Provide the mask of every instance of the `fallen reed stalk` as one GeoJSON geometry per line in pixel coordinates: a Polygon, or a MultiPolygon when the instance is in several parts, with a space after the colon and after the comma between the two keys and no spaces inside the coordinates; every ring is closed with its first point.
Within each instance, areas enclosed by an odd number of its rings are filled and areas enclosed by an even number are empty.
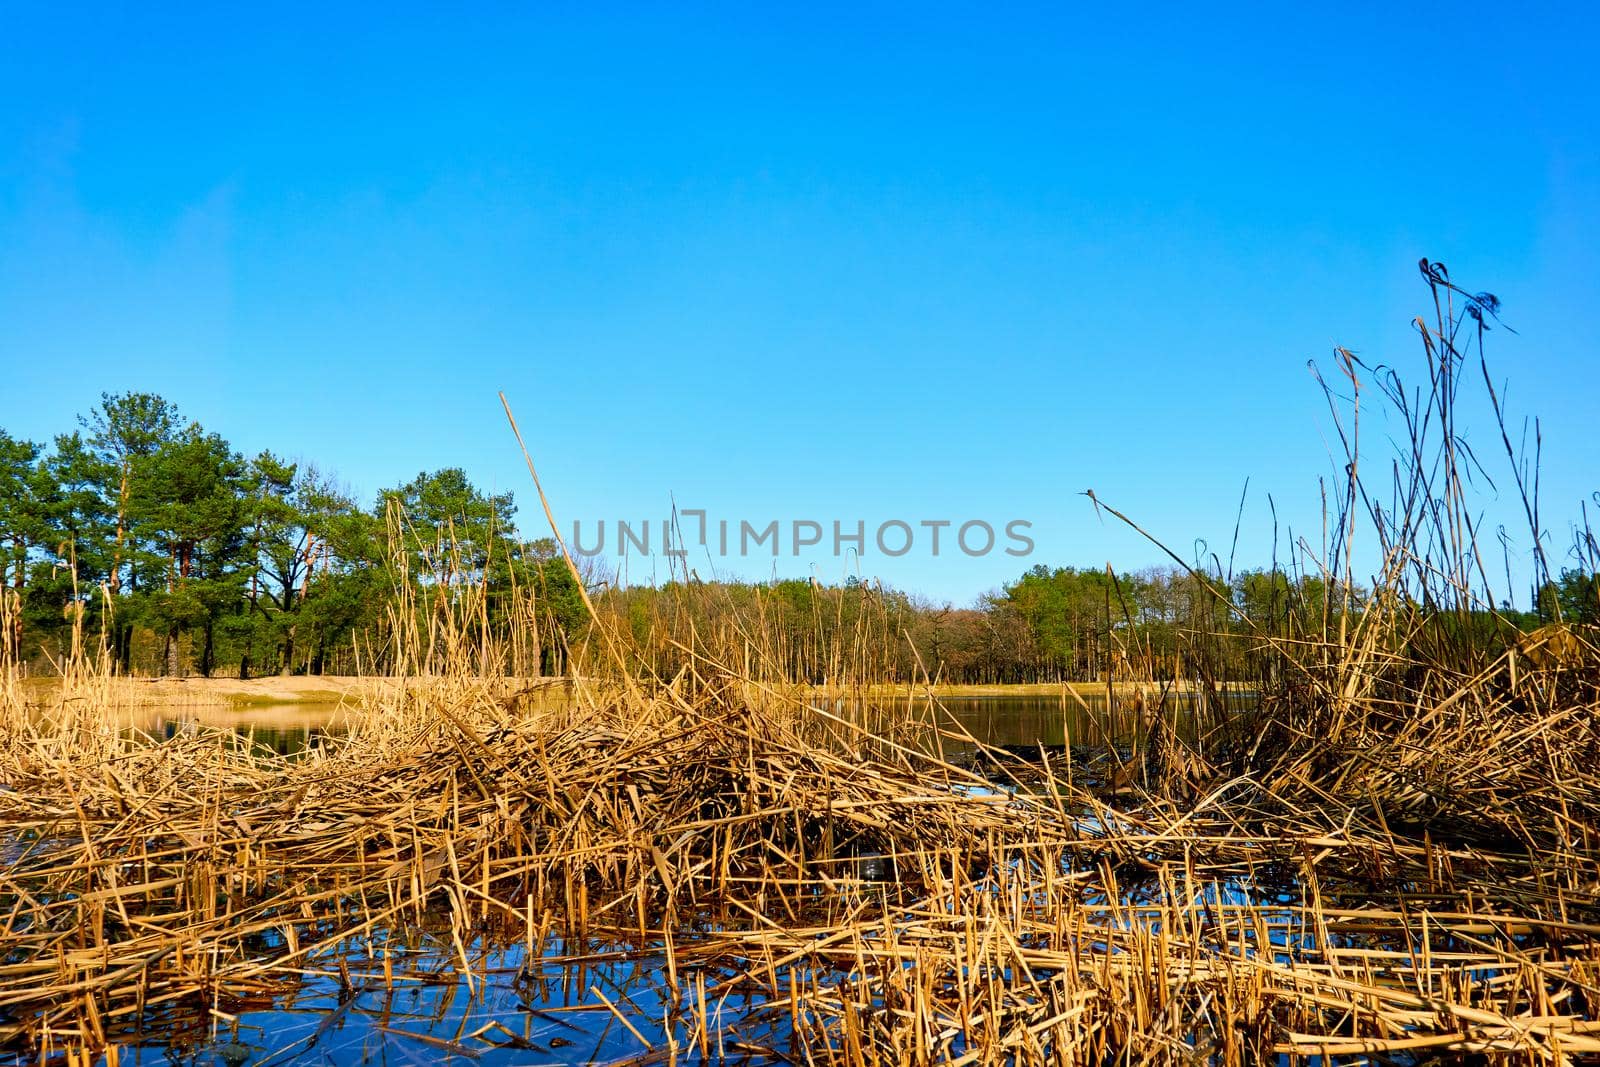
{"type": "MultiPolygon", "coordinates": [[[[1465,506],[1460,442],[1429,429],[1454,424],[1460,313],[1425,333],[1433,380],[1391,508],[1378,509],[1360,475],[1355,422],[1341,423],[1351,471],[1316,557],[1327,596],[1282,625],[1249,625],[1225,638],[1250,641],[1264,666],[1253,707],[1237,708],[1205,657],[1224,634],[1193,634],[1194,719],[1178,729],[1177,686],[1148,670],[1121,691],[1137,695],[1137,739],[1075,738],[1059,753],[994,750],[962,731],[934,700],[873,701],[859,685],[819,694],[781,664],[825,662],[833,678],[858,678],[838,650],[798,657],[764,648],[760,614],[716,636],[675,631],[672,618],[652,619],[649,656],[599,616],[570,686],[534,689],[503,677],[519,652],[472,643],[473,594],[425,608],[400,597],[385,654],[404,676],[368,690],[337,735],[289,758],[214,728],[151,739],[96,714],[115,695],[85,671],[76,698],[25,710],[10,674],[0,685],[0,1050],[63,1063],[141,1043],[203,1042],[218,1019],[293,999],[309,975],[337,985],[337,999],[314,1031],[272,1060],[303,1058],[370,995],[445,983],[478,999],[494,983],[568,987],[630,1042],[630,1062],[781,1060],[817,1064],[1243,1063],[1337,1057],[1412,1063],[1470,1055],[1501,1062],[1568,1063],[1600,1054],[1600,643],[1580,624],[1523,640],[1499,625],[1465,506]],[[1350,542],[1362,513],[1378,528],[1379,581],[1360,589],[1350,542]],[[605,970],[626,963],[655,985],[629,991],[605,970]],[[669,649],[670,677],[642,669],[669,649]]],[[[554,1052],[498,1019],[444,1036],[409,1032],[389,1005],[376,1026],[389,1039],[466,1057],[495,1048],[554,1052]]],[[[862,625],[856,655],[873,656],[877,622],[862,625]]],[[[1425,264],[1441,306],[1459,290],[1425,264]]],[[[1358,362],[1341,362],[1359,396],[1358,362]]]]}

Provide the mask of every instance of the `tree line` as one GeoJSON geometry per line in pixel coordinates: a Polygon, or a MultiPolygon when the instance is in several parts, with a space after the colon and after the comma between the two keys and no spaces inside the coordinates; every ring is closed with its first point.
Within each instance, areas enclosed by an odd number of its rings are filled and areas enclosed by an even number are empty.
{"type": "MultiPolygon", "coordinates": [[[[576,580],[552,539],[519,536],[512,494],[485,494],[457,467],[422,473],[363,505],[325,471],[266,451],[247,457],[156,394],[106,394],[75,428],[44,445],[0,434],[0,651],[36,671],[56,669],[95,650],[117,672],[145,674],[395,673],[461,667],[523,675],[564,673],[574,652],[596,644],[581,592],[587,591],[604,624],[626,634],[635,665],[669,676],[686,667],[685,644],[713,650],[749,673],[815,680],[941,678],[970,684],[1103,679],[1123,668],[1183,676],[1200,640],[1257,633],[1296,638],[1351,605],[1328,595],[1320,579],[1269,568],[1206,577],[1177,567],[1119,574],[1109,569],[1036,566],[966,609],[937,603],[869,581],[673,582],[661,587],[616,587],[599,564],[576,580]]],[[[1569,570],[1537,592],[1533,613],[1501,612],[1494,624],[1527,628],[1553,618],[1600,624],[1600,591],[1592,574],[1569,570]]],[[[1212,666],[1239,678],[1255,674],[1248,640],[1213,646],[1212,666]]]]}
{"type": "MultiPolygon", "coordinates": [[[[94,640],[118,671],[151,674],[339,673],[401,669],[412,652],[400,639],[416,622],[395,616],[396,596],[407,591],[423,612],[443,612],[471,591],[495,614],[537,603],[537,625],[567,631],[582,623],[576,585],[548,542],[520,543],[514,535],[512,496],[484,494],[459,467],[423,473],[363,506],[328,473],[265,450],[248,458],[159,395],[132,392],[105,396],[77,425],[46,446],[0,431],[0,550],[7,590],[4,636],[14,656],[40,670],[59,666],[94,640]]],[[[539,645],[539,660],[523,669],[561,671],[561,642],[539,645]]]]}

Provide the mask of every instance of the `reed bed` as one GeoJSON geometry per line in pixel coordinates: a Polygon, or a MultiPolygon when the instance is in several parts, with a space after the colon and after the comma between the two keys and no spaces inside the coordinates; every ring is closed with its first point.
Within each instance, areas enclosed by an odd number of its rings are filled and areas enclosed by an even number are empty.
{"type": "MultiPolygon", "coordinates": [[[[743,678],[712,675],[650,693],[585,692],[542,706],[452,686],[374,710],[364,724],[293,759],[260,752],[224,730],[162,740],[117,734],[89,759],[36,731],[6,738],[0,808],[5,868],[0,880],[0,1045],[43,1055],[145,1042],[163,1020],[226,1017],[359,946],[384,945],[397,929],[429,927],[468,983],[482,944],[618,938],[659,949],[686,975],[720,969],[723,987],[759,990],[759,1006],[726,1026],[735,1035],[771,1015],[788,1042],[771,1055],[820,1062],[1097,1062],[1135,1048],[1150,1059],[1249,1062],[1276,1055],[1482,1053],[1549,1062],[1600,1051],[1594,1004],[1600,946],[1600,869],[1594,837],[1593,717],[1520,715],[1518,700],[1565,683],[1540,671],[1511,672],[1500,664],[1501,704],[1462,699],[1409,732],[1350,740],[1328,770],[1282,755],[1270,774],[1227,775],[1187,745],[1146,781],[1108,797],[1091,767],[1042,763],[1021,789],[998,784],[776,692],[752,703],[743,678]]],[[[675,1020],[631,1019],[677,1056],[694,1058],[721,1038],[706,1007],[727,990],[682,985],[675,1020]]],[[[354,984],[386,980],[372,963],[354,984]]]]}
{"type": "MultiPolygon", "coordinates": [[[[1060,750],[996,750],[961,730],[925,686],[913,701],[878,701],[851,657],[880,657],[883,619],[858,622],[856,653],[826,651],[827,675],[849,683],[822,693],[782,669],[793,650],[763,649],[761,614],[720,635],[681,632],[669,616],[647,619],[645,649],[598,616],[567,680],[527,679],[515,643],[492,646],[471,588],[449,603],[421,586],[398,598],[383,657],[406,668],[358,695],[340,732],[287,757],[220,728],[155,739],[111,724],[94,709],[116,699],[104,672],[80,671],[50,706],[29,708],[12,673],[0,685],[0,1050],[25,1063],[116,1062],[122,1048],[212,1048],[249,1012],[323,989],[323,1023],[261,1062],[307,1061],[342,1019],[368,1014],[382,1033],[426,1046],[405,1060],[504,1055],[561,1063],[570,1044],[516,1030],[513,1016],[571,1019],[527,1007],[545,985],[577,982],[586,1011],[626,1043],[621,1062],[949,1063],[1580,1062],[1600,1057],[1600,640],[1572,620],[1524,637],[1502,625],[1479,553],[1454,421],[1463,329],[1494,310],[1424,262],[1440,320],[1423,333],[1431,376],[1426,393],[1391,392],[1413,430],[1382,507],[1362,480],[1354,421],[1339,423],[1349,460],[1314,567],[1328,595],[1283,625],[1194,634],[1181,685],[1148,668],[1106,695],[1138,735],[1072,738],[1060,750]],[[449,1033],[404,1034],[396,991],[445,986],[477,1004],[508,988],[522,1000],[449,1033]],[[1207,656],[1221,639],[1250,641],[1260,678],[1222,679],[1207,656]],[[1360,515],[1377,531],[1378,580],[1360,590],[1352,541],[1360,515]],[[627,966],[647,987],[607,982],[607,968],[627,966]]],[[[1344,353],[1352,406],[1360,404],[1361,367],[1344,353]]]]}

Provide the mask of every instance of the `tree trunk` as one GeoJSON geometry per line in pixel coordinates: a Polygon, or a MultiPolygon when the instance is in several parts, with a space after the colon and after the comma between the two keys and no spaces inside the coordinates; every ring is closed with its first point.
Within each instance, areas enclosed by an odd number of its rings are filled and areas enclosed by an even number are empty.
{"type": "Polygon", "coordinates": [[[124,458],[119,487],[116,539],[109,584],[113,598],[120,593],[121,585],[120,569],[126,532],[126,519],[129,490],[130,463],[124,458]]]}
{"type": "Polygon", "coordinates": [[[163,675],[167,677],[176,677],[178,672],[178,631],[174,628],[168,630],[165,637],[163,652],[163,675]]]}
{"type": "Polygon", "coordinates": [[[214,622],[208,619],[204,627],[204,639],[200,662],[200,669],[202,677],[209,678],[213,667],[214,645],[214,622]]]}
{"type": "Polygon", "coordinates": [[[114,622],[112,639],[113,649],[113,654],[119,673],[126,675],[130,672],[132,634],[133,626],[127,623],[114,622]]]}

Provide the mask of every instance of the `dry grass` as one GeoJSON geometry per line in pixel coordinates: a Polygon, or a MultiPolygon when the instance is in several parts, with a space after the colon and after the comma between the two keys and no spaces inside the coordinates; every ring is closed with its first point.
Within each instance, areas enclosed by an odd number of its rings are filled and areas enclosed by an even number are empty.
{"type": "MultiPolygon", "coordinates": [[[[1093,742],[1026,764],[996,751],[988,779],[939,757],[944,741],[971,747],[932,699],[889,705],[820,702],[752,647],[762,627],[721,635],[651,633],[682,664],[669,679],[644,673],[623,635],[598,627],[571,686],[521,686],[504,678],[516,650],[473,643],[472,598],[420,612],[402,597],[395,618],[407,677],[378,681],[353,703],[346,732],[291,758],[254,750],[223,729],[155,741],[107,725],[116,694],[103,673],[78,671],[49,708],[23,709],[14,676],[0,678],[0,1047],[48,1062],[194,1031],[280,996],[308,971],[336,976],[346,995],[414,980],[418,963],[395,947],[422,930],[472,992],[483,990],[485,947],[518,944],[557,963],[595,936],[658,954],[669,977],[662,1016],[600,991],[601,1007],[639,1042],[639,1062],[752,1057],[821,1064],[1246,1063],[1317,1056],[1418,1063],[1476,1055],[1504,1062],[1566,1063],[1600,1055],[1600,648],[1578,627],[1530,646],[1465,637],[1486,599],[1452,436],[1429,448],[1426,426],[1451,424],[1458,316],[1451,311],[1429,335],[1433,389],[1392,508],[1371,510],[1383,559],[1376,589],[1358,597],[1350,541],[1367,498],[1354,452],[1318,563],[1333,606],[1287,631],[1247,636],[1273,668],[1248,712],[1215,700],[1194,729],[1180,730],[1152,678],[1131,751],[1093,742]]],[[[1204,651],[1218,635],[1194,635],[1196,690],[1212,692],[1204,651]]],[[[442,1043],[465,1055],[491,1047],[481,1031],[442,1043]]]]}
{"type": "MultiPolygon", "coordinates": [[[[737,967],[789,1024],[794,1046],[818,1062],[1091,1062],[1137,1046],[1159,1060],[1253,1061],[1280,1053],[1500,1050],[1529,1061],[1600,1049],[1594,1013],[1600,922],[1590,722],[1518,715],[1516,701],[1563,680],[1525,671],[1512,687],[1506,662],[1497,677],[1506,701],[1490,707],[1465,699],[1403,735],[1350,738],[1332,773],[1286,757],[1269,776],[1226,777],[1185,747],[1150,790],[1109,808],[1102,794],[1048,765],[1025,792],[1001,791],[938,759],[877,744],[842,721],[771,695],[754,706],[738,677],[711,673],[639,698],[590,692],[540,708],[468,688],[417,689],[296,760],[249,753],[226,731],[154,742],[118,735],[89,757],[40,733],[8,737],[0,818],[11,834],[1,886],[0,1045],[60,1049],[128,1043],[163,1015],[222,1011],[270,994],[334,945],[440,916],[464,974],[472,942],[605,934],[666,945],[677,968],[737,967]]],[[[705,1034],[718,990],[685,987],[674,1036],[686,1054],[705,1034]]]]}

